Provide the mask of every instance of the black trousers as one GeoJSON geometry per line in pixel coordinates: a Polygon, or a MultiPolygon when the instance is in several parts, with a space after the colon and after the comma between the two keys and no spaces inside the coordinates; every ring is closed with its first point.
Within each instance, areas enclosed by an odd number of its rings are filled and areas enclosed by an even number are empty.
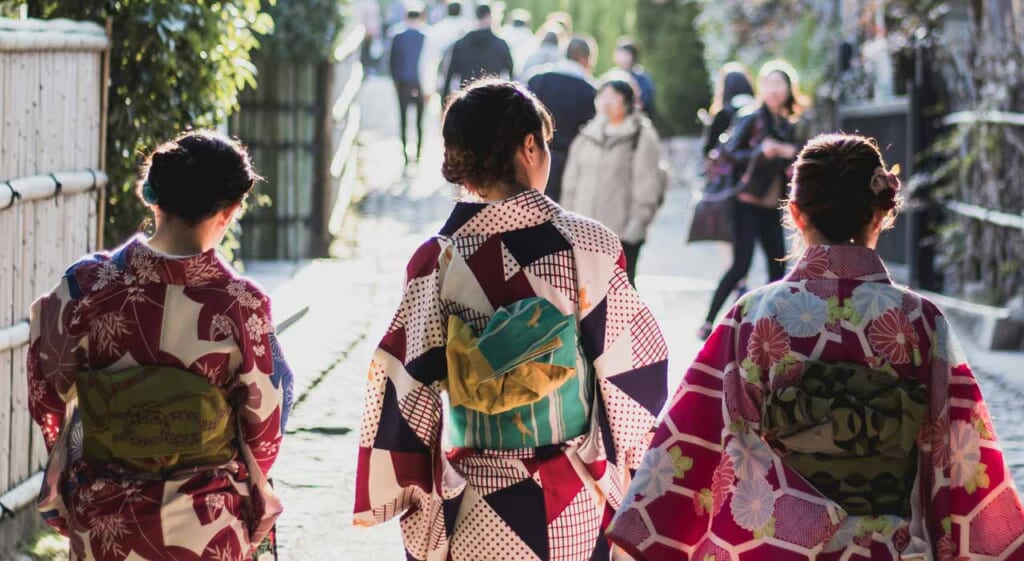
{"type": "Polygon", "coordinates": [[[781,223],[781,211],[773,208],[764,208],[735,200],[734,224],[733,261],[730,268],[721,279],[713,297],[706,321],[713,324],[726,300],[736,287],[739,282],[747,276],[753,259],[755,242],[759,241],[766,255],[770,283],[779,280],[784,276],[785,266],[781,261],[785,256],[785,248],[784,235],[781,223]]]}
{"type": "Polygon", "coordinates": [[[416,126],[417,134],[416,155],[417,161],[422,154],[424,100],[419,83],[413,83],[395,82],[399,101],[400,127],[400,136],[403,148],[403,153],[408,161],[408,144],[407,140],[408,114],[410,105],[414,105],[416,112],[416,126]]]}
{"type": "Polygon", "coordinates": [[[637,261],[643,242],[635,243],[628,243],[623,241],[622,245],[626,260],[626,270],[630,284],[635,288],[636,284],[635,279],[637,267],[637,261]]]}

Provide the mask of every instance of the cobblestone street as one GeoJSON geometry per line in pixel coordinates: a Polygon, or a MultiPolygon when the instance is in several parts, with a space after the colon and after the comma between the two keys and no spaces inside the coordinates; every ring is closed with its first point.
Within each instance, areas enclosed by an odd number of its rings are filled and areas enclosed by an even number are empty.
{"type": "MultiPolygon", "coordinates": [[[[334,249],[335,259],[314,262],[297,276],[289,289],[305,295],[311,304],[307,313],[283,334],[282,341],[297,378],[299,400],[289,424],[289,432],[273,474],[287,510],[279,522],[279,549],[282,560],[395,560],[403,558],[397,523],[371,528],[353,528],[351,520],[357,445],[366,370],[374,345],[383,333],[398,302],[407,258],[425,238],[437,231],[450,209],[453,193],[440,176],[441,152],[436,104],[426,117],[428,135],[424,159],[418,169],[404,174],[397,162],[401,161],[394,93],[390,81],[371,77],[361,93],[365,125],[361,140],[363,181],[358,200],[344,224],[344,233],[334,249]]],[[[686,245],[685,236],[698,160],[694,143],[672,142],[670,148],[676,179],[640,257],[638,286],[666,333],[672,358],[670,387],[674,388],[700,345],[695,336],[718,276],[729,265],[728,247],[709,244],[686,245]]],[[[978,371],[999,433],[1019,486],[1024,482],[1024,410],[1019,406],[1024,387],[1022,354],[981,352],[965,342],[968,354],[978,371]]],[[[750,281],[754,287],[765,281],[763,257],[758,254],[750,281]]]]}

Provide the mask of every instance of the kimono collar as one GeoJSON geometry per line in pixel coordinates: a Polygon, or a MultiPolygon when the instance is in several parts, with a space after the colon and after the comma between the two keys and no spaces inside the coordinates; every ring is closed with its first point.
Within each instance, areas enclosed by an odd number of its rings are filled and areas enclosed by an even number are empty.
{"type": "Polygon", "coordinates": [[[888,284],[893,283],[881,258],[875,250],[861,246],[833,245],[835,246],[812,246],[807,248],[786,278],[787,281],[811,280],[831,280],[842,279],[880,282],[888,284]]]}
{"type": "Polygon", "coordinates": [[[215,249],[189,256],[171,256],[155,250],[147,245],[142,235],[137,235],[112,253],[111,258],[118,268],[145,282],[159,282],[167,284],[189,286],[201,286],[218,279],[232,278],[236,276],[230,266],[222,260],[215,249]]]}
{"type": "Polygon", "coordinates": [[[457,237],[475,235],[491,235],[538,226],[549,221],[563,211],[559,205],[535,189],[529,189],[512,197],[493,203],[463,202],[457,203],[440,234],[447,237],[457,237]]]}

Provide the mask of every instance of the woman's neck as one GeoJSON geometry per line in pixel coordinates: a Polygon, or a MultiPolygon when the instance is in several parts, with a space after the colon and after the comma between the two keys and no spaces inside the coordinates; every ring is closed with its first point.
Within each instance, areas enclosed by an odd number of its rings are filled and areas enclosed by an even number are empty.
{"type": "Polygon", "coordinates": [[[152,249],[173,256],[186,256],[200,254],[212,249],[216,244],[212,242],[209,235],[201,226],[191,227],[185,225],[178,221],[174,221],[158,223],[157,227],[153,235],[147,242],[152,249]]]}

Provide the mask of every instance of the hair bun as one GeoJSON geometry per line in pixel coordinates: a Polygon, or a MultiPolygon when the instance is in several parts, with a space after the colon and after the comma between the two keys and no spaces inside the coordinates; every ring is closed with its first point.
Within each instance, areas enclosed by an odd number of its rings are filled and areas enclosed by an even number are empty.
{"type": "Polygon", "coordinates": [[[794,168],[792,199],[814,226],[832,243],[862,242],[865,234],[879,212],[889,212],[900,206],[898,166],[888,171],[876,142],[872,139],[857,135],[830,134],[819,136],[811,140],[800,153],[794,168]]]}
{"type": "Polygon", "coordinates": [[[238,142],[215,132],[206,130],[187,132],[157,148],[144,163],[139,195],[149,204],[155,204],[164,212],[194,224],[200,222],[222,210],[240,202],[259,178],[253,169],[249,154],[238,142]]]}

